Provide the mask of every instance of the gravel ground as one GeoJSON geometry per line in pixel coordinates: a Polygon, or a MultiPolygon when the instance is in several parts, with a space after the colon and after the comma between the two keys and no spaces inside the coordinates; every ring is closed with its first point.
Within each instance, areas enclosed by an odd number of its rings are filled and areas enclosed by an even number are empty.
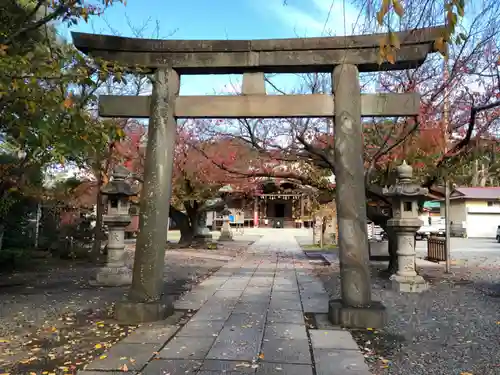
{"type": "MultiPolygon", "coordinates": [[[[421,294],[401,294],[391,291],[389,281],[378,276],[381,267],[373,266],[373,298],[380,299],[387,308],[388,314],[388,324],[383,330],[352,331],[361,348],[366,354],[366,359],[374,374],[421,375],[500,375],[500,256],[492,253],[476,254],[456,254],[451,276],[443,274],[442,268],[426,268],[421,270],[421,274],[431,282],[430,290],[421,294]]],[[[340,296],[339,264],[333,264],[328,267],[317,266],[316,271],[321,278],[332,297],[336,298],[340,296]]]]}
{"type": "MultiPolygon", "coordinates": [[[[64,327],[66,338],[68,334],[68,323],[77,329],[79,338],[85,337],[83,344],[81,338],[73,341],[79,341],[78,351],[83,352],[92,349],[97,344],[91,341],[103,333],[96,332],[96,325],[107,331],[103,334],[122,338],[129,327],[118,327],[112,322],[105,327],[101,320],[109,319],[109,312],[114,301],[120,299],[127,291],[128,287],[113,287],[103,288],[89,286],[88,281],[96,268],[82,264],[69,268],[65,266],[53,267],[41,270],[0,277],[0,374],[15,363],[26,363],[26,356],[34,352],[28,348],[37,342],[36,350],[53,348],[45,348],[46,344],[40,342],[51,341],[49,345],[55,346],[54,340],[60,341],[60,337],[50,338],[52,336],[59,336],[64,327]]],[[[179,295],[233,258],[249,245],[246,243],[236,243],[220,246],[218,250],[177,249],[167,251],[165,270],[165,293],[171,295],[179,295]]],[[[132,266],[133,248],[128,250],[127,263],[132,266]]]]}

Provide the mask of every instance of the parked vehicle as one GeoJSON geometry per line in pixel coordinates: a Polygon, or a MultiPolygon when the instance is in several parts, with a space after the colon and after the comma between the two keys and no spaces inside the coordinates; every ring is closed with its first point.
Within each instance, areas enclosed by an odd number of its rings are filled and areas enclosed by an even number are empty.
{"type": "Polygon", "coordinates": [[[496,237],[498,243],[500,243],[500,224],[497,228],[496,237]]]}
{"type": "Polygon", "coordinates": [[[438,227],[438,226],[425,225],[420,228],[419,229],[416,234],[416,240],[427,240],[430,236],[431,235],[444,236],[445,234],[445,228],[438,227]]]}

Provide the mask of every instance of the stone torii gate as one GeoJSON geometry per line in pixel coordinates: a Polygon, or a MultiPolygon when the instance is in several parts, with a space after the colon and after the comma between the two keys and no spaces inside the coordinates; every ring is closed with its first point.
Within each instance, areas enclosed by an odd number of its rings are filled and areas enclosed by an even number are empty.
{"type": "Polygon", "coordinates": [[[336,175],[342,299],[330,302],[329,316],[333,323],[349,327],[379,327],[385,324],[385,310],[381,304],[372,300],[368,255],[361,116],[413,116],[418,114],[420,99],[418,94],[360,94],[359,72],[415,68],[424,62],[428,53],[434,52],[433,41],[442,36],[443,28],[426,28],[396,34],[401,43],[394,63],[378,64],[381,34],[358,36],[256,40],[152,40],[79,33],[72,33],[75,46],[82,52],[127,66],[139,66],[149,68],[152,74],[152,96],[100,96],[99,112],[102,117],[127,117],[149,118],[148,139],[140,214],[140,232],[137,240],[132,285],[127,299],[116,304],[116,317],[120,320],[142,322],[163,319],[171,309],[171,305],[162,299],[164,259],[171,188],[172,167],[177,118],[257,118],[334,117],[336,175]],[[312,72],[332,72],[334,96],[325,94],[297,95],[265,95],[264,73],[308,73],[312,72]],[[179,96],[180,76],[190,74],[243,74],[242,96],[179,96]]]}

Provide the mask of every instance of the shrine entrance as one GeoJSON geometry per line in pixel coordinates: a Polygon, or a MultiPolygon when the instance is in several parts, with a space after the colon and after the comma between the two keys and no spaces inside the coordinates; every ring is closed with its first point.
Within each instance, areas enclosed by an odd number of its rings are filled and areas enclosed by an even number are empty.
{"type": "Polygon", "coordinates": [[[72,33],[75,46],[82,52],[130,67],[139,66],[152,72],[152,96],[100,96],[99,114],[104,117],[130,117],[149,118],[148,138],[140,212],[140,231],[136,246],[132,285],[126,301],[116,303],[116,314],[118,318],[126,316],[128,321],[150,321],[162,319],[171,308],[162,298],[165,248],[167,232],[177,118],[253,118],[334,117],[334,136],[337,214],[338,218],[342,299],[329,301],[329,317],[333,324],[356,328],[379,327],[385,325],[385,309],[380,303],[372,300],[368,250],[365,188],[364,184],[363,145],[361,117],[417,116],[419,112],[420,100],[418,93],[392,94],[361,94],[359,73],[386,70],[400,70],[418,67],[434,49],[434,41],[443,35],[444,28],[429,28],[397,33],[400,45],[393,63],[379,63],[380,43],[384,35],[256,40],[152,40],[90,34],[72,33]],[[333,94],[291,95],[266,95],[264,73],[314,73],[327,72],[332,74],[333,94]],[[179,96],[180,77],[187,74],[243,74],[242,95],[228,96],[179,96]]]}

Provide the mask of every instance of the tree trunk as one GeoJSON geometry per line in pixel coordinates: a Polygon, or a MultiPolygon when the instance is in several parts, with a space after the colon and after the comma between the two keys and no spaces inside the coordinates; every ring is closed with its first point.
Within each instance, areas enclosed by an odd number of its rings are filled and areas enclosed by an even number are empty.
{"type": "Polygon", "coordinates": [[[1,251],[3,247],[3,243],[4,231],[5,228],[3,224],[0,224],[0,251],[1,251]]]}
{"type": "Polygon", "coordinates": [[[194,237],[194,229],[190,222],[190,218],[184,213],[178,210],[174,207],[170,205],[169,215],[172,220],[176,223],[179,228],[181,233],[181,237],[178,243],[182,246],[187,246],[191,245],[194,237]]]}
{"type": "Polygon", "coordinates": [[[390,275],[395,274],[398,268],[397,245],[397,239],[396,235],[394,231],[386,228],[384,228],[388,236],[388,249],[390,258],[389,260],[389,264],[387,270],[387,271],[390,275]]]}
{"type": "Polygon", "coordinates": [[[394,232],[388,229],[387,222],[392,217],[383,214],[376,208],[368,205],[367,210],[367,216],[374,224],[379,226],[387,233],[389,241],[388,246],[388,250],[390,258],[388,267],[386,271],[390,276],[397,271],[398,264],[397,253],[397,240],[394,232]]]}
{"type": "MultiPolygon", "coordinates": [[[[102,241],[106,240],[103,228],[103,220],[104,208],[103,197],[99,190],[97,197],[96,212],[96,222],[94,230],[94,241],[92,249],[92,257],[95,261],[99,261],[101,254],[102,241]]],[[[102,178],[100,178],[98,182],[98,186],[100,187],[102,183],[102,178]]]]}

